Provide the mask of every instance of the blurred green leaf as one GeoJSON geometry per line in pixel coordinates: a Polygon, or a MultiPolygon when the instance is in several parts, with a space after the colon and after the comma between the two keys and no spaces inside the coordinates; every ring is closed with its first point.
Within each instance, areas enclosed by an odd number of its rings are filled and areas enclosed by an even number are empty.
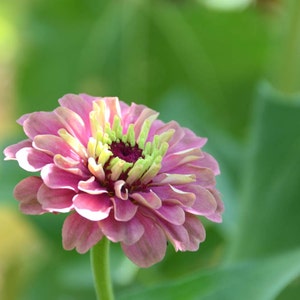
{"type": "Polygon", "coordinates": [[[161,285],[157,287],[143,289],[137,292],[128,293],[120,296],[117,300],[137,299],[150,300],[154,299],[171,300],[183,299],[192,300],[241,300],[264,300],[273,299],[284,286],[291,280],[300,273],[300,264],[295,263],[300,260],[300,249],[296,251],[286,253],[282,255],[238,263],[225,267],[200,272],[183,280],[161,285]]]}
{"type": "Polygon", "coordinates": [[[300,203],[299,199],[300,165],[300,96],[288,96],[280,94],[265,84],[260,87],[257,104],[254,112],[253,127],[248,145],[248,159],[244,168],[242,199],[242,208],[239,220],[238,232],[232,256],[236,259],[246,259],[274,254],[298,247],[300,243],[299,229],[300,225],[300,203]]]}

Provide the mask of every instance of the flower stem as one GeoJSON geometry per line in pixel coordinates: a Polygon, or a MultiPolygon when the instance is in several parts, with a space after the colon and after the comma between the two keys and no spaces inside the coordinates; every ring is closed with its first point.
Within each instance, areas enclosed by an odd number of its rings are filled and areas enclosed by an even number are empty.
{"type": "Polygon", "coordinates": [[[95,288],[97,297],[98,300],[112,300],[114,299],[111,280],[110,274],[109,259],[109,241],[107,238],[103,237],[100,242],[93,247],[90,252],[91,256],[91,266],[93,271],[94,281],[95,288]]]}

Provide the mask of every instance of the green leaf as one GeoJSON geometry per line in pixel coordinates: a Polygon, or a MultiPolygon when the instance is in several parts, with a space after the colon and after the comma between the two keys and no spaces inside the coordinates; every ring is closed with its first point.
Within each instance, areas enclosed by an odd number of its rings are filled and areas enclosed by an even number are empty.
{"type": "Polygon", "coordinates": [[[176,281],[167,284],[163,284],[158,287],[141,289],[142,290],[121,295],[118,300],[140,299],[147,300],[157,299],[168,300],[186,299],[189,300],[220,300],[218,299],[227,300],[264,300],[273,299],[288,282],[300,273],[300,265],[296,263],[300,258],[300,250],[289,252],[279,256],[270,257],[266,259],[259,259],[251,261],[240,262],[229,266],[200,272],[181,281],[176,281]]]}
{"type": "Polygon", "coordinates": [[[241,200],[242,207],[237,234],[233,251],[233,259],[246,259],[261,256],[267,256],[298,247],[300,243],[299,229],[300,225],[300,203],[299,199],[300,165],[300,96],[288,96],[280,94],[267,85],[260,87],[257,105],[254,116],[254,125],[248,147],[248,158],[244,171],[244,185],[241,200]]]}

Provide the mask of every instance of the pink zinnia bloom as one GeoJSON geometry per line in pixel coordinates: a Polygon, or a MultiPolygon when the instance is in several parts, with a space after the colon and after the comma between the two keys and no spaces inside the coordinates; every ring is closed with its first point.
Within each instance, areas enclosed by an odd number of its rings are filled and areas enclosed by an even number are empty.
{"type": "Polygon", "coordinates": [[[14,196],[20,203],[20,210],[25,214],[68,213],[62,229],[63,247],[68,250],[75,248],[80,253],[85,253],[105,236],[112,242],[120,242],[123,250],[127,257],[140,267],[147,267],[162,260],[166,253],[167,241],[171,242],[176,251],[196,251],[205,237],[205,230],[198,216],[203,216],[214,222],[220,222],[223,205],[216,189],[215,175],[219,175],[219,168],[215,158],[201,150],[207,139],[196,136],[191,130],[181,127],[174,121],[165,123],[157,119],[158,113],[142,105],[133,104],[129,106],[116,98],[96,98],[84,94],[78,95],[68,94],[59,100],[60,106],[51,112],[36,112],[22,116],[18,121],[28,138],[3,150],[7,160],[17,160],[21,168],[30,172],[40,172],[40,176],[31,176],[24,179],[15,187],[14,196]]]}

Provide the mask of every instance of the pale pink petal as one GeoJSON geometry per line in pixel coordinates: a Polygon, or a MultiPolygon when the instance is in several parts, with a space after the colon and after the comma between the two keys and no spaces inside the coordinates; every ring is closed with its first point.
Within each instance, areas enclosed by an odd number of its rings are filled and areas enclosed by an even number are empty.
{"type": "Polygon", "coordinates": [[[181,225],[184,223],[185,219],[185,215],[184,211],[181,207],[177,205],[164,203],[159,209],[155,210],[155,213],[160,217],[172,224],[177,225],[181,225]]]}
{"type": "Polygon", "coordinates": [[[49,188],[56,189],[70,189],[77,192],[78,190],[78,184],[83,178],[79,176],[66,171],[59,168],[53,164],[49,164],[44,167],[41,171],[41,176],[44,182],[49,188]]]}
{"type": "Polygon", "coordinates": [[[197,161],[202,158],[203,155],[200,149],[196,148],[192,148],[192,149],[183,150],[179,152],[171,153],[166,155],[164,158],[160,172],[169,172],[174,169],[181,165],[197,161]]]}
{"type": "Polygon", "coordinates": [[[128,245],[135,243],[140,239],[144,232],[144,228],[140,221],[136,217],[126,222],[120,222],[116,220],[112,215],[104,220],[99,221],[100,226],[102,231],[105,235],[109,239],[114,242],[122,242],[128,245]]]}
{"type": "Polygon", "coordinates": [[[114,183],[114,187],[115,195],[119,198],[123,200],[127,200],[128,198],[128,190],[125,186],[126,182],[123,180],[119,180],[114,183]]]}
{"type": "Polygon", "coordinates": [[[4,153],[5,157],[5,161],[6,160],[16,159],[16,153],[20,150],[27,147],[31,147],[32,142],[29,140],[24,140],[16,144],[14,144],[5,148],[3,153],[4,153]]]}
{"type": "Polygon", "coordinates": [[[189,234],[189,243],[187,244],[183,244],[182,247],[182,251],[197,251],[199,247],[199,244],[205,240],[206,236],[205,228],[204,227],[200,220],[195,216],[191,214],[187,213],[186,216],[186,221],[183,225],[189,234]]]}
{"type": "Polygon", "coordinates": [[[111,200],[113,201],[114,207],[114,216],[117,221],[128,221],[134,217],[137,211],[138,207],[138,206],[134,204],[129,200],[123,200],[116,197],[112,197],[111,200]]]}
{"type": "MultiPolygon", "coordinates": [[[[96,98],[88,96],[92,99],[88,101],[87,102],[86,97],[88,95],[82,95],[68,94],[59,99],[59,101],[60,105],[64,107],[68,108],[78,114],[82,119],[85,124],[89,124],[89,114],[92,109],[92,100],[96,100],[94,99],[96,98]]],[[[89,126],[86,127],[89,128],[89,126]]]]}
{"type": "Polygon", "coordinates": [[[141,216],[139,219],[142,224],[144,228],[144,233],[142,237],[135,243],[131,245],[126,245],[125,243],[121,243],[123,250],[129,259],[142,268],[146,268],[160,261],[164,258],[166,250],[167,242],[165,234],[155,221],[149,218],[141,216]]]}
{"type": "Polygon", "coordinates": [[[53,161],[52,157],[31,147],[25,147],[27,148],[23,148],[16,153],[16,158],[21,168],[22,168],[27,171],[32,172],[40,171],[44,166],[52,162],[53,161]]]}
{"type": "Polygon", "coordinates": [[[168,202],[172,202],[175,204],[181,204],[186,207],[189,207],[193,205],[195,201],[196,197],[194,193],[190,191],[188,191],[182,190],[171,185],[165,185],[161,186],[157,186],[153,187],[153,190],[161,199],[168,200],[168,202]]]}
{"type": "Polygon", "coordinates": [[[71,211],[73,208],[73,204],[72,200],[75,194],[73,191],[65,189],[52,189],[48,188],[45,184],[43,184],[38,191],[37,196],[38,201],[41,203],[43,209],[48,211],[51,212],[58,212],[65,213],[71,211]]]}
{"type": "Polygon", "coordinates": [[[206,215],[206,218],[214,222],[221,223],[222,221],[222,214],[224,211],[224,205],[220,198],[220,196],[219,192],[215,189],[211,189],[210,191],[214,196],[215,199],[217,203],[217,207],[215,212],[209,215],[206,215]]]}
{"type": "Polygon", "coordinates": [[[89,138],[90,130],[87,131],[89,123],[85,124],[81,117],[78,114],[71,110],[65,107],[58,107],[58,108],[54,110],[55,114],[60,118],[61,122],[64,126],[64,127],[70,134],[78,139],[83,145],[87,144],[89,138]]]}
{"type": "Polygon", "coordinates": [[[26,134],[29,138],[33,140],[35,136],[42,134],[48,134],[57,135],[58,130],[64,127],[62,123],[58,116],[56,116],[54,112],[35,112],[30,115],[24,122],[23,127],[26,134]]]}
{"type": "Polygon", "coordinates": [[[101,99],[104,100],[106,104],[108,111],[107,121],[112,125],[114,121],[115,116],[121,117],[121,110],[119,102],[119,99],[116,97],[106,97],[101,99]]]}
{"type": "Polygon", "coordinates": [[[139,205],[145,206],[153,209],[157,209],[161,207],[162,203],[161,199],[160,198],[154,191],[150,190],[148,191],[150,192],[140,192],[134,193],[130,195],[131,198],[138,202],[139,205]]]}
{"type": "Polygon", "coordinates": [[[65,157],[59,154],[56,154],[53,159],[54,164],[60,169],[81,177],[84,178],[88,177],[90,175],[88,171],[84,165],[81,160],[75,160],[69,157],[65,157]]]}
{"type": "Polygon", "coordinates": [[[206,215],[204,216],[210,215],[215,213],[217,208],[217,202],[213,194],[208,190],[204,188],[199,185],[191,185],[187,188],[191,191],[196,195],[196,199],[193,205],[189,207],[188,206],[185,210],[191,213],[198,215],[206,215]]]}
{"type": "Polygon", "coordinates": [[[47,134],[43,135],[39,135],[34,138],[33,143],[33,147],[46,153],[52,156],[59,154],[65,157],[69,157],[75,159],[73,160],[78,160],[80,159],[77,153],[74,152],[71,148],[61,137],[53,135],[47,134]]]}
{"type": "Polygon", "coordinates": [[[98,221],[107,218],[112,208],[112,203],[109,197],[105,194],[96,195],[92,195],[84,193],[81,193],[76,195],[73,199],[73,201],[74,207],[78,214],[87,219],[93,221],[98,221]]]}
{"type": "Polygon", "coordinates": [[[31,176],[33,177],[28,177],[19,182],[16,186],[14,190],[14,196],[20,203],[20,209],[23,213],[33,215],[38,215],[46,212],[38,201],[37,198],[37,194],[39,189],[43,183],[43,182],[40,177],[31,176]]]}
{"type": "Polygon", "coordinates": [[[201,167],[204,168],[208,168],[212,170],[215,176],[220,174],[220,171],[218,163],[215,159],[214,157],[213,157],[209,154],[205,152],[203,152],[203,158],[202,158],[196,162],[195,163],[196,165],[201,167]]]}
{"type": "Polygon", "coordinates": [[[79,190],[80,190],[89,194],[96,195],[105,193],[106,194],[108,193],[107,189],[100,185],[100,183],[96,180],[94,176],[92,176],[92,177],[85,181],[80,181],[78,185],[79,190]]]}
{"type": "Polygon", "coordinates": [[[78,213],[73,213],[66,218],[63,225],[62,232],[62,236],[63,246],[65,250],[71,250],[75,248],[80,253],[85,253],[96,244],[100,241],[103,235],[99,227],[97,222],[92,222],[82,217],[78,213]]]}

